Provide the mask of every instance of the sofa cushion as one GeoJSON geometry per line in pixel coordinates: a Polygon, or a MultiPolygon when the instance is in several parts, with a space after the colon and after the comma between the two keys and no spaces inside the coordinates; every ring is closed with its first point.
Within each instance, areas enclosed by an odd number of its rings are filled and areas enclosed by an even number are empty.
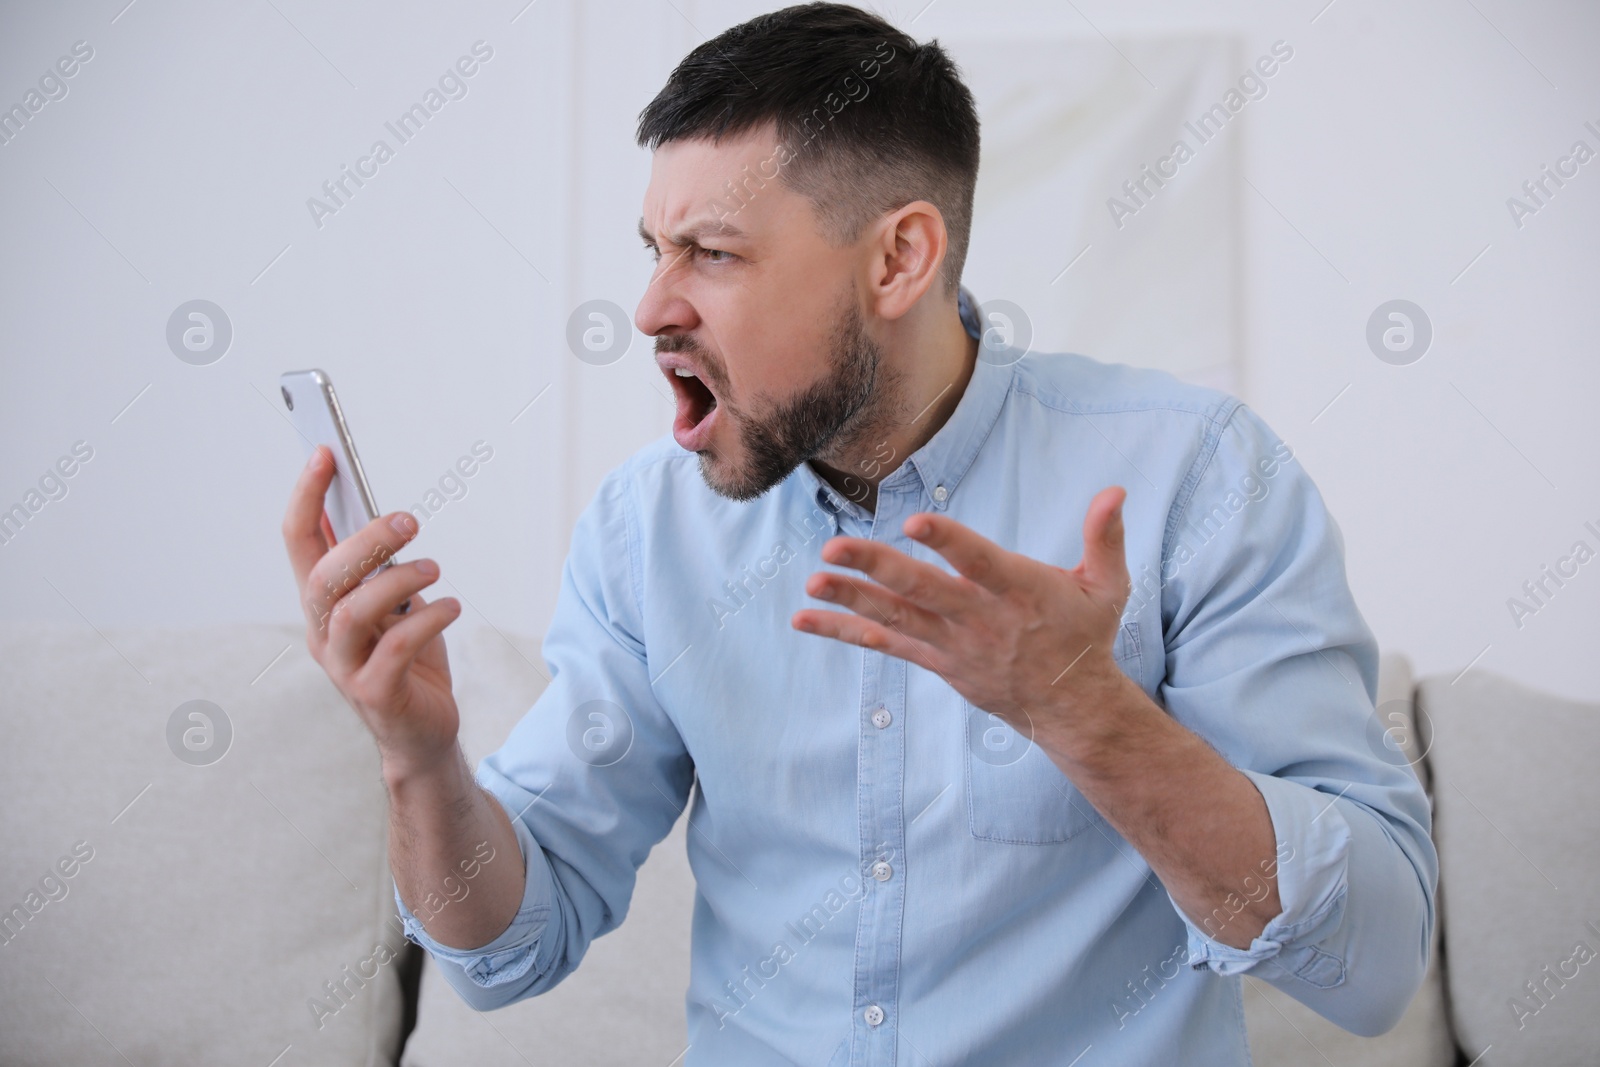
{"type": "MultiPolygon", "coordinates": [[[[1255,1067],[1296,1067],[1309,1063],[1359,1064],[1363,1067],[1448,1067],[1455,1063],[1455,1048],[1449,1029],[1440,956],[1441,923],[1434,923],[1432,958],[1419,991],[1393,1030],[1369,1039],[1343,1030],[1270,984],[1246,976],[1243,992],[1248,1038],[1255,1067]]],[[[1409,662],[1397,653],[1382,657],[1374,719],[1369,729],[1369,741],[1386,759],[1411,765],[1426,783],[1425,753],[1427,738],[1414,717],[1412,674],[1409,662]]]]}
{"type": "Polygon", "coordinates": [[[1457,678],[1429,678],[1419,686],[1419,701],[1431,719],[1436,838],[1440,854],[1448,990],[1456,1033],[1468,1058],[1492,1064],[1593,1065],[1600,1040],[1600,779],[1595,765],[1600,748],[1600,705],[1557,698],[1478,669],[1457,678]]]}
{"type": "Polygon", "coordinates": [[[0,986],[0,1063],[276,1065],[376,1065],[394,1062],[401,1038],[402,995],[392,952],[407,942],[386,920],[395,911],[386,859],[386,801],[371,737],[309,655],[299,625],[240,625],[168,630],[6,624],[0,628],[7,735],[0,753],[0,986]],[[221,708],[232,735],[224,742],[223,718],[196,700],[221,708]]]}

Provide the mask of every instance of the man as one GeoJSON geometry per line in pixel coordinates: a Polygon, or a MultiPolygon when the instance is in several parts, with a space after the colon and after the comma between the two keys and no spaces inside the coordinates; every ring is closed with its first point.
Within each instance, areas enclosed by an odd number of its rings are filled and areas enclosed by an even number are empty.
{"type": "Polygon", "coordinates": [[[470,1005],[485,1010],[551,989],[626,914],[638,867],[687,806],[697,894],[688,998],[689,1065],[1003,1063],[1120,1063],[1245,1064],[1239,973],[1264,978],[1350,1031],[1375,1035],[1398,1020],[1427,967],[1437,869],[1427,802],[1411,769],[1371,743],[1377,648],[1347,589],[1340,533],[1290,449],[1237,399],[1153,372],[985,342],[961,279],[980,145],[974,104],[947,55],[850,6],[812,3],[752,19],[691,51],[641,117],[638,140],[654,152],[640,232],[658,262],[635,315],[678,399],[673,433],[612,472],[578,522],[545,648],[552,684],[474,777],[460,752],[442,633],[460,607],[416,595],[438,576],[431,561],[411,561],[345,591],[415,532],[403,512],[336,546],[318,523],[331,469],[319,453],[296,488],[284,530],[308,612],[311,650],[376,736],[391,797],[391,861],[404,925],[470,1005]]]}

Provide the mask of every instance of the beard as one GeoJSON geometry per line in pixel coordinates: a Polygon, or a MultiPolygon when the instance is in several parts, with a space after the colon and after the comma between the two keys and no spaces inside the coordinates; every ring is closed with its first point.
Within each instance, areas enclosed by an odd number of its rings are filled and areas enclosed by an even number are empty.
{"type": "Polygon", "coordinates": [[[732,468],[711,452],[700,453],[701,475],[710,489],[734,501],[754,500],[782,481],[803,462],[816,458],[842,468],[861,444],[889,423],[898,398],[901,375],[882,366],[882,348],[865,332],[857,303],[847,294],[841,301],[828,337],[829,369],[818,381],[760,416],[736,410],[726,399],[719,401],[738,434],[745,460],[732,468]]]}

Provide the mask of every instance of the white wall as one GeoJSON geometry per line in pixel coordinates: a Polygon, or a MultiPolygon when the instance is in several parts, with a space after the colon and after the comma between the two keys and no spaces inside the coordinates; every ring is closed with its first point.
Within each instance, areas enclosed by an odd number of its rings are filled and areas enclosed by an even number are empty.
{"type": "MultiPolygon", "coordinates": [[[[549,617],[571,523],[602,474],[671,421],[643,336],[612,366],[582,364],[565,348],[566,317],[587,299],[611,299],[631,314],[650,269],[633,233],[650,163],[632,139],[637,114],[688,47],[770,5],[655,0],[432,5],[111,3],[0,11],[0,107],[19,101],[56,59],[85,39],[95,54],[0,153],[0,509],[11,507],[80,439],[95,454],[0,552],[0,611],[6,618],[171,623],[296,618],[297,606],[277,527],[303,453],[275,406],[276,375],[303,365],[326,368],[342,393],[381,507],[409,507],[481,438],[495,456],[425,528],[414,551],[435,556],[472,621],[538,634],[549,617]],[[305,204],[480,39],[495,53],[450,101],[319,229],[305,204]],[[228,354],[208,367],[180,362],[164,340],[168,315],[195,297],[217,302],[235,329],[228,354]]],[[[912,1],[879,9],[919,38],[961,41],[1058,36],[1132,55],[1150,35],[1231,34],[1245,62],[1285,39],[1296,53],[1227,133],[1241,162],[1237,389],[1295,448],[1342,524],[1357,598],[1385,646],[1409,652],[1422,672],[1457,672],[1471,662],[1572,696],[1600,696],[1587,665],[1600,624],[1600,561],[1588,565],[1518,630],[1505,601],[1600,525],[1596,271],[1600,228],[1600,161],[1589,164],[1519,229],[1505,201],[1581,138],[1600,151],[1600,79],[1592,59],[1600,13],[1581,2],[1253,3],[912,1]],[[1424,307],[1436,333],[1426,357],[1406,367],[1380,363],[1364,341],[1368,315],[1397,296],[1424,307]]],[[[968,286],[986,296],[980,262],[1031,246],[1029,229],[977,232],[968,286]]],[[[1101,267],[1118,265],[1118,233],[1105,215],[1101,267]]],[[[1135,287],[1113,314],[1135,314],[1152,293],[1135,287]]],[[[1139,355],[1071,344],[1087,354],[1137,360],[1139,355]]],[[[1105,338],[1104,323],[1083,322],[1081,337],[1105,338]]]]}

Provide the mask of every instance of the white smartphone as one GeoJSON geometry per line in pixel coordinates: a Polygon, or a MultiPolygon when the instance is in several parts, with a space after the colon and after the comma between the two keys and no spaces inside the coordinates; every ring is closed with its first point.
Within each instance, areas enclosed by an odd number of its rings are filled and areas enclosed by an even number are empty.
{"type": "MultiPolygon", "coordinates": [[[[305,456],[308,460],[318,445],[328,445],[334,459],[336,476],[331,482],[324,501],[325,510],[336,539],[341,542],[352,536],[380,515],[354,444],[347,421],[328,374],[318,369],[285,372],[280,377],[280,391],[291,421],[303,442],[305,456]]],[[[370,577],[393,564],[392,558],[383,561],[366,577],[370,577]]],[[[406,613],[410,604],[409,599],[396,607],[396,613],[406,613]]]]}

